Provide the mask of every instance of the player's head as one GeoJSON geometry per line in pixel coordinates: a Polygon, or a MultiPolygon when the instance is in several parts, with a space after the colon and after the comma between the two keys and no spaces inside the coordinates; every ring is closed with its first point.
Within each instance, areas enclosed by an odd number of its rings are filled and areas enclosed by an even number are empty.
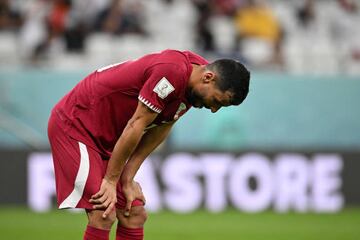
{"type": "Polygon", "coordinates": [[[200,108],[205,107],[209,109],[213,112],[215,112],[223,106],[238,105],[242,103],[248,94],[249,89],[250,73],[243,64],[231,59],[221,59],[215,61],[212,63],[207,65],[201,73],[200,80],[188,93],[187,98],[194,107],[200,108]]]}

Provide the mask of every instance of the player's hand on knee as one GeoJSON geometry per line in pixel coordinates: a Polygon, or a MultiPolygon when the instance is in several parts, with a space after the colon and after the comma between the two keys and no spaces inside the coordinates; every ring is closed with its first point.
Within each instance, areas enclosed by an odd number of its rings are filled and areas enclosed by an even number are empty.
{"type": "Polygon", "coordinates": [[[104,213],[103,214],[103,218],[106,218],[114,209],[117,200],[116,193],[116,184],[109,181],[104,178],[101,185],[100,189],[97,193],[93,195],[89,201],[90,203],[94,204],[93,209],[105,209],[104,213]]]}
{"type": "Polygon", "coordinates": [[[135,199],[137,199],[141,200],[145,204],[146,201],[143,193],[140,184],[134,181],[130,182],[132,183],[126,184],[122,184],[122,187],[123,193],[126,199],[126,205],[124,213],[124,216],[129,217],[132,203],[135,199]]]}

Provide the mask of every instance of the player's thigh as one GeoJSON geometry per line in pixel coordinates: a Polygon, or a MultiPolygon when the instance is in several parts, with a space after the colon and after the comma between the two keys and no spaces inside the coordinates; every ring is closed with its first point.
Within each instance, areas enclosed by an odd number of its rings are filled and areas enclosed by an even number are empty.
{"type": "Polygon", "coordinates": [[[81,208],[92,209],[92,204],[88,202],[92,195],[96,193],[100,188],[101,182],[106,170],[107,161],[103,160],[98,152],[82,143],[65,134],[61,128],[55,124],[52,124],[49,128],[48,134],[52,152],[54,165],[57,195],[58,203],[60,208],[81,208]]]}

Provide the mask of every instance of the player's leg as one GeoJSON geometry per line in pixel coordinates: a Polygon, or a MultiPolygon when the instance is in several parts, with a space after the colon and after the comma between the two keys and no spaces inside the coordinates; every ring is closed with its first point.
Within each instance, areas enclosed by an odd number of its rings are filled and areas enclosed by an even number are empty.
{"type": "Polygon", "coordinates": [[[116,215],[118,219],[118,223],[116,233],[116,240],[143,240],[144,234],[144,225],[147,218],[147,214],[145,208],[142,206],[132,206],[130,216],[126,217],[124,215],[124,209],[116,209],[116,215]]]}
{"type": "MultiPolygon", "coordinates": [[[[106,169],[107,161],[103,161],[98,153],[94,150],[68,136],[56,123],[53,115],[49,120],[48,133],[49,139],[53,157],[58,205],[59,209],[74,208],[92,209],[93,205],[89,201],[92,195],[96,193],[100,188],[101,182],[106,169]]],[[[115,212],[105,220],[101,216],[100,211],[88,211],[88,216],[89,222],[83,238],[88,240],[99,239],[108,240],[111,226],[117,218],[115,212]]]]}
{"type": "Polygon", "coordinates": [[[86,211],[88,218],[88,223],[84,236],[84,240],[108,240],[109,238],[109,234],[112,226],[116,219],[116,214],[115,210],[104,219],[102,216],[104,211],[100,210],[92,210],[86,209],[86,211]]]}
{"type": "Polygon", "coordinates": [[[116,206],[116,215],[118,222],[116,233],[116,240],[143,240],[144,236],[144,225],[147,219],[147,213],[143,205],[144,205],[142,201],[138,200],[133,201],[130,213],[130,216],[126,217],[124,216],[126,201],[124,196],[121,191],[121,186],[122,185],[118,184],[117,189],[118,200],[116,206]]]}
{"type": "Polygon", "coordinates": [[[115,210],[105,218],[102,217],[105,210],[93,210],[92,207],[93,206],[89,201],[92,195],[96,193],[100,188],[101,183],[107,166],[108,161],[104,161],[98,153],[92,149],[88,147],[88,151],[90,166],[89,176],[86,183],[83,195],[82,202],[79,206],[85,208],[87,214],[88,220],[88,224],[84,236],[84,240],[108,240],[110,231],[113,224],[116,220],[116,212],[115,210]]]}

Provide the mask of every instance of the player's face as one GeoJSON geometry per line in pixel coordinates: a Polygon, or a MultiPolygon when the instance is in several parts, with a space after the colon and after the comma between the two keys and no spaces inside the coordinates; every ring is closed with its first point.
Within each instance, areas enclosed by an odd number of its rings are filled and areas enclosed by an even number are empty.
{"type": "Polygon", "coordinates": [[[204,107],[211,110],[214,113],[218,111],[222,107],[230,106],[231,104],[232,94],[229,90],[224,92],[219,89],[214,81],[205,82],[200,83],[196,88],[194,88],[190,91],[187,98],[194,108],[202,108],[204,107]]]}

